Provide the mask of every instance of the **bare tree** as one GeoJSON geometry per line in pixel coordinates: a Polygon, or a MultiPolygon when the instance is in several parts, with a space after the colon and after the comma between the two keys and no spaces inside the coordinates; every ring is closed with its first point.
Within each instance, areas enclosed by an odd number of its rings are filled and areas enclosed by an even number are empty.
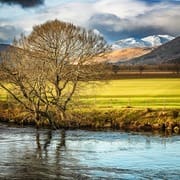
{"type": "Polygon", "coordinates": [[[37,120],[43,117],[47,118],[51,124],[53,123],[54,113],[60,119],[66,119],[66,111],[68,106],[71,101],[73,96],[77,89],[80,81],[88,81],[89,78],[98,74],[97,71],[95,72],[94,64],[97,63],[95,59],[100,56],[103,56],[105,52],[109,50],[109,47],[103,38],[90,30],[88,31],[82,28],[69,23],[61,22],[57,20],[49,21],[41,25],[34,26],[32,33],[27,37],[22,36],[20,40],[14,44],[16,48],[12,48],[2,55],[3,62],[1,65],[1,72],[3,76],[10,84],[10,86],[1,82],[0,86],[8,91],[14,98],[18,102],[37,120]]]}

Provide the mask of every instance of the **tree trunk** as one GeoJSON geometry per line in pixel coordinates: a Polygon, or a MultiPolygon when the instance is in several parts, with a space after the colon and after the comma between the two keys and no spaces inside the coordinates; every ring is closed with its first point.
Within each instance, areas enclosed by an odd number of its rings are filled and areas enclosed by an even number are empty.
{"type": "Polygon", "coordinates": [[[65,121],[63,120],[67,120],[67,116],[65,111],[60,111],[60,120],[65,121]]]}

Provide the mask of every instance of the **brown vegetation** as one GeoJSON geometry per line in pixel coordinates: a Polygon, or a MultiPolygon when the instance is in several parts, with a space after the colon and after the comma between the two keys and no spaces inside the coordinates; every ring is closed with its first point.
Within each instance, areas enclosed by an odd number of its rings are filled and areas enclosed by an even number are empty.
{"type": "MultiPolygon", "coordinates": [[[[79,110],[72,110],[68,112],[68,118],[63,120],[55,119],[54,124],[55,122],[56,128],[67,128],[74,129],[80,128],[87,129],[118,129],[132,131],[153,131],[173,133],[180,134],[180,109],[157,109],[155,110],[150,108],[146,108],[140,109],[127,107],[125,108],[108,110],[94,109],[89,109],[81,111],[79,110]]],[[[44,121],[43,119],[38,121],[29,116],[26,116],[23,111],[20,107],[11,105],[4,104],[0,103],[0,120],[6,122],[19,124],[24,125],[34,125],[37,127],[52,127],[48,120],[44,121]]]]}

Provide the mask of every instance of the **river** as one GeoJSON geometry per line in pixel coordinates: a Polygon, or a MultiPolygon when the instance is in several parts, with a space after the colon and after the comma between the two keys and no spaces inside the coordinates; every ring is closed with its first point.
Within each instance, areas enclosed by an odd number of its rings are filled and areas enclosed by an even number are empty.
{"type": "Polygon", "coordinates": [[[37,130],[31,127],[22,128],[22,127],[9,126],[5,124],[0,124],[0,179],[51,179],[105,179],[128,179],[145,179],[163,179],[180,180],[180,136],[176,136],[166,137],[159,135],[136,133],[130,133],[115,131],[105,131],[69,130],[68,131],[60,130],[53,130],[43,129],[37,130]]]}

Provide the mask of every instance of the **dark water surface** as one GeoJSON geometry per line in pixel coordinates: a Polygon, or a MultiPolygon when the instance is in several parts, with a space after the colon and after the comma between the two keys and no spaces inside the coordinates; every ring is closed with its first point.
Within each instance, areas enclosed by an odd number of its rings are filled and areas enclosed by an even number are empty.
{"type": "Polygon", "coordinates": [[[180,180],[180,136],[163,137],[144,134],[117,132],[98,132],[78,130],[72,131],[55,130],[51,131],[47,129],[38,130],[28,127],[25,128],[11,127],[0,123],[0,179],[84,179],[155,179],[180,180]]]}

